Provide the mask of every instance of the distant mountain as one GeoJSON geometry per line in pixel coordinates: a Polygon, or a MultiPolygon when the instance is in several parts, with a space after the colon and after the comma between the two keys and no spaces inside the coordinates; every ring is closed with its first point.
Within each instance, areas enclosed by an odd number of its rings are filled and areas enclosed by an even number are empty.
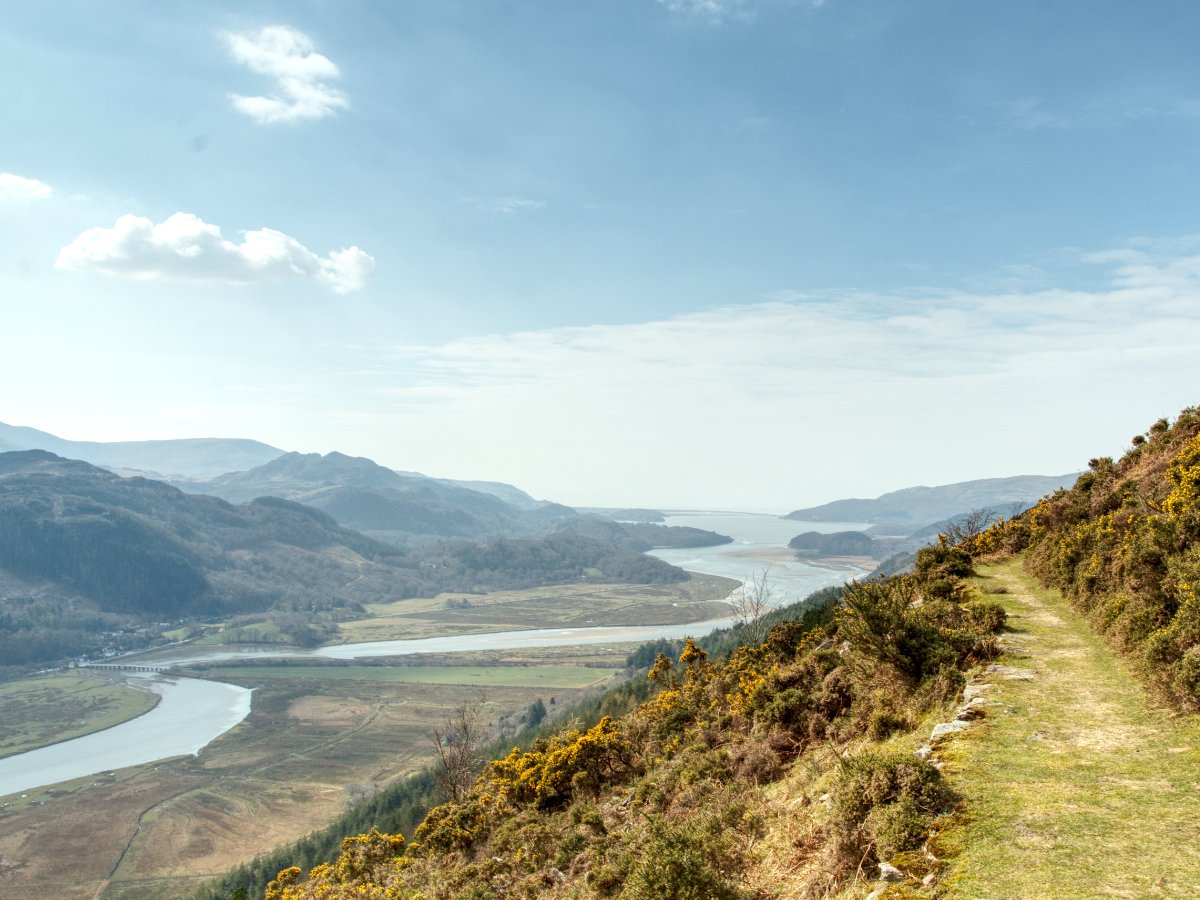
{"type": "Polygon", "coordinates": [[[264,496],[277,496],[320,509],[342,525],[397,544],[418,546],[449,538],[471,540],[506,538],[541,538],[555,533],[568,532],[637,551],[658,547],[706,546],[727,542],[732,539],[699,529],[623,523],[581,514],[567,506],[537,501],[515,488],[491,482],[459,482],[390,470],[367,459],[334,452],[325,455],[288,453],[250,471],[226,474],[205,482],[177,482],[177,486],[190,492],[211,494],[236,503],[264,496]],[[489,490],[469,489],[468,484],[476,484],[489,490]],[[516,503],[505,502],[504,495],[513,497],[516,503]]]}
{"type": "Polygon", "coordinates": [[[442,479],[434,479],[440,483],[465,488],[494,496],[511,506],[521,510],[535,510],[550,504],[545,501],[539,501],[520,489],[507,483],[489,481],[442,479]]]}
{"type": "Polygon", "coordinates": [[[496,493],[470,489],[461,483],[393,471],[365,458],[335,452],[324,455],[287,453],[249,471],[226,474],[207,481],[178,482],[178,486],[190,492],[211,494],[235,503],[263,496],[278,496],[320,509],[343,525],[388,540],[401,543],[414,537],[475,539],[502,536],[539,536],[554,532],[562,521],[578,517],[570,508],[538,503],[514,487],[510,491],[532,503],[518,506],[505,502],[496,493]]]}
{"type": "Polygon", "coordinates": [[[884,494],[874,499],[845,499],[789,513],[785,518],[804,521],[878,523],[889,523],[897,529],[894,533],[907,535],[913,529],[944,520],[981,508],[995,508],[1007,515],[1009,507],[1019,505],[1024,508],[1046,494],[1074,483],[1078,473],[1056,476],[1020,476],[977,480],[932,487],[912,487],[884,494]]]}
{"type": "MultiPolygon", "coordinates": [[[[164,483],[139,477],[126,478],[81,461],[64,459],[42,450],[0,453],[0,668],[58,659],[112,645],[115,636],[150,623],[274,609],[295,616],[302,632],[327,611],[354,609],[361,603],[416,596],[433,596],[444,590],[491,590],[592,579],[657,583],[686,579],[681,570],[615,542],[562,533],[535,540],[447,542],[412,553],[341,526],[322,511],[279,497],[262,497],[238,506],[213,496],[188,494],[164,483]]],[[[368,481],[396,474],[347,457],[332,461],[342,471],[368,481]]],[[[311,470],[311,460],[291,460],[299,471],[311,470]]]]}
{"type": "Polygon", "coordinates": [[[255,440],[208,438],[112,442],[71,441],[31,428],[0,423],[0,451],[44,450],[68,459],[80,459],[98,466],[171,479],[209,479],[221,474],[260,466],[285,452],[255,440]]]}
{"type": "Polygon", "coordinates": [[[661,523],[666,519],[662,511],[642,508],[604,508],[578,507],[580,512],[624,522],[647,523],[661,523]]]}

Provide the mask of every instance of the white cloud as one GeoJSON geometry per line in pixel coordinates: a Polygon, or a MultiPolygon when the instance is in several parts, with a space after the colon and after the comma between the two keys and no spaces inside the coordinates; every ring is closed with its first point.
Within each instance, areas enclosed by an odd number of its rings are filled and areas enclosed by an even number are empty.
{"type": "Polygon", "coordinates": [[[480,211],[500,213],[506,215],[522,212],[529,212],[544,209],[547,205],[545,201],[530,198],[511,196],[498,196],[485,198],[475,197],[465,197],[460,200],[480,211]]]}
{"type": "Polygon", "coordinates": [[[222,237],[220,229],[189,213],[178,212],[156,225],[150,219],[133,215],[120,216],[112,228],[99,227],[86,230],[60,251],[55,267],[68,270],[91,271],[137,279],[244,284],[280,282],[313,278],[342,294],[362,288],[374,267],[374,259],[356,246],[334,251],[322,258],[288,235],[268,228],[245,232],[239,244],[222,237]]]}
{"type": "MultiPolygon", "coordinates": [[[[720,22],[730,19],[753,19],[756,4],[751,0],[656,0],[671,12],[709,20],[713,22],[720,22]]],[[[779,4],[808,7],[814,10],[824,5],[825,0],[775,0],[779,4]]]]}
{"type": "Polygon", "coordinates": [[[252,33],[224,35],[232,57],[252,70],[275,80],[275,92],[267,96],[230,95],[235,108],[262,123],[278,123],[324,118],[349,105],[345,94],[329,83],[341,76],[339,69],[331,60],[315,51],[313,43],[307,35],[287,26],[269,26],[252,33]]]}
{"type": "Polygon", "coordinates": [[[1120,451],[1122,441],[1157,418],[1196,402],[1195,385],[1200,382],[1200,255],[1165,256],[1139,245],[1130,252],[1105,257],[1108,287],[1092,291],[1032,287],[972,292],[779,294],[768,301],[641,323],[584,326],[472,337],[435,346],[395,348],[390,365],[346,376],[338,390],[360,398],[346,426],[359,432],[361,452],[386,458],[402,436],[405,453],[395,464],[455,476],[482,472],[565,502],[756,505],[784,510],[844,496],[869,496],[909,485],[1024,473],[1055,474],[1083,466],[1091,455],[1120,451]]]}
{"type": "Polygon", "coordinates": [[[48,184],[36,179],[27,178],[6,172],[0,172],[0,201],[13,200],[44,199],[52,194],[52,189],[48,184]]]}

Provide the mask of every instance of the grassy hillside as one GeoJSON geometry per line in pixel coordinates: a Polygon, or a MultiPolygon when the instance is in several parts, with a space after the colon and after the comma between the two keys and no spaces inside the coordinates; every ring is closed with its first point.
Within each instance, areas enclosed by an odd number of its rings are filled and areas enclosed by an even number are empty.
{"type": "Polygon", "coordinates": [[[1134,668],[1160,699],[1181,710],[1200,711],[1200,407],[1184,410],[1173,424],[1162,418],[1144,434],[1134,436],[1130,450],[1120,459],[1095,458],[1071,489],[1059,491],[1019,517],[993,526],[972,543],[975,553],[1002,557],[1024,551],[1026,567],[1043,585],[1059,589],[1116,650],[1128,656],[1134,668]]]}
{"type": "Polygon", "coordinates": [[[1039,588],[1018,559],[980,568],[977,585],[1009,612],[1004,655],[996,661],[1006,669],[982,678],[976,687],[987,699],[987,715],[980,727],[970,729],[943,750],[944,773],[962,797],[963,812],[938,838],[940,853],[957,851],[952,875],[944,882],[945,896],[1002,898],[1193,897],[1200,847],[1195,838],[1200,777],[1200,721],[1149,705],[1133,674],[1056,590],[1039,588]]]}
{"type": "MultiPolygon", "coordinates": [[[[491,761],[476,780],[443,781],[454,798],[430,812],[408,841],[374,832],[347,839],[339,859],[306,875],[290,868],[268,889],[266,897],[623,897],[627,898],[821,896],[867,877],[885,860],[917,858],[932,822],[951,808],[954,796],[934,766],[914,754],[910,731],[957,696],[966,669],[996,653],[995,633],[1005,615],[994,603],[971,599],[961,582],[971,563],[961,551],[942,546],[923,551],[914,576],[847,587],[840,606],[818,606],[801,621],[779,622],[764,638],[717,661],[688,639],[674,661],[660,654],[643,680],[618,696],[647,698],[631,710],[617,699],[593,718],[491,761]]],[[[924,862],[919,877],[937,868],[924,862]]]]}

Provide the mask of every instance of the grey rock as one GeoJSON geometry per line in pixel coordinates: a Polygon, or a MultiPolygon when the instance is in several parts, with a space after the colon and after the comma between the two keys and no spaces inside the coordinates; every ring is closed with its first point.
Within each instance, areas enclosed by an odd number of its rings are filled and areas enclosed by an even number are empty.
{"type": "Polygon", "coordinates": [[[970,723],[965,721],[957,720],[949,722],[942,723],[934,727],[929,740],[930,744],[935,745],[940,741],[951,735],[964,731],[970,727],[970,723]]]}
{"type": "Polygon", "coordinates": [[[963,689],[963,699],[964,703],[968,703],[975,699],[980,698],[986,691],[995,687],[995,685],[990,683],[970,683],[963,689]]]}
{"type": "Polygon", "coordinates": [[[974,698],[958,707],[955,711],[955,719],[962,721],[971,721],[983,717],[985,713],[983,708],[987,705],[987,701],[982,697],[974,697],[974,698]]]}
{"type": "Polygon", "coordinates": [[[880,877],[880,881],[893,882],[897,882],[905,880],[907,876],[899,869],[887,862],[879,862],[880,877]]]}
{"type": "Polygon", "coordinates": [[[985,674],[997,676],[1009,680],[1034,680],[1037,674],[1032,670],[1019,668],[998,664],[994,664],[988,666],[984,671],[985,674]]]}

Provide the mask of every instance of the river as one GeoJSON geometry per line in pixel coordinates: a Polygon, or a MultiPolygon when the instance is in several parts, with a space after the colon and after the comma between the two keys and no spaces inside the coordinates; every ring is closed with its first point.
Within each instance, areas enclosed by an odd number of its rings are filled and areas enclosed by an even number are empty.
{"type": "MultiPolygon", "coordinates": [[[[165,676],[137,676],[163,697],[152,711],[106,730],[0,760],[0,796],[115,769],[198,752],[207,744],[243,720],[250,712],[250,690],[218,682],[165,676]]],[[[792,536],[806,530],[835,531],[862,526],[822,523],[799,523],[764,514],[724,512],[679,512],[668,516],[665,524],[692,526],[731,535],[735,543],[715,547],[656,550],[653,555],[690,571],[745,581],[766,569],[775,606],[796,601],[823,587],[839,583],[861,572],[806,564],[795,560],[785,546],[792,536]]],[[[137,656],[157,666],[238,659],[292,657],[352,659],[425,653],[633,642],[701,635],[729,624],[728,618],[670,626],[632,626],[508,631],[495,633],[336,645],[308,650],[208,650],[186,646],[137,656]]]]}

